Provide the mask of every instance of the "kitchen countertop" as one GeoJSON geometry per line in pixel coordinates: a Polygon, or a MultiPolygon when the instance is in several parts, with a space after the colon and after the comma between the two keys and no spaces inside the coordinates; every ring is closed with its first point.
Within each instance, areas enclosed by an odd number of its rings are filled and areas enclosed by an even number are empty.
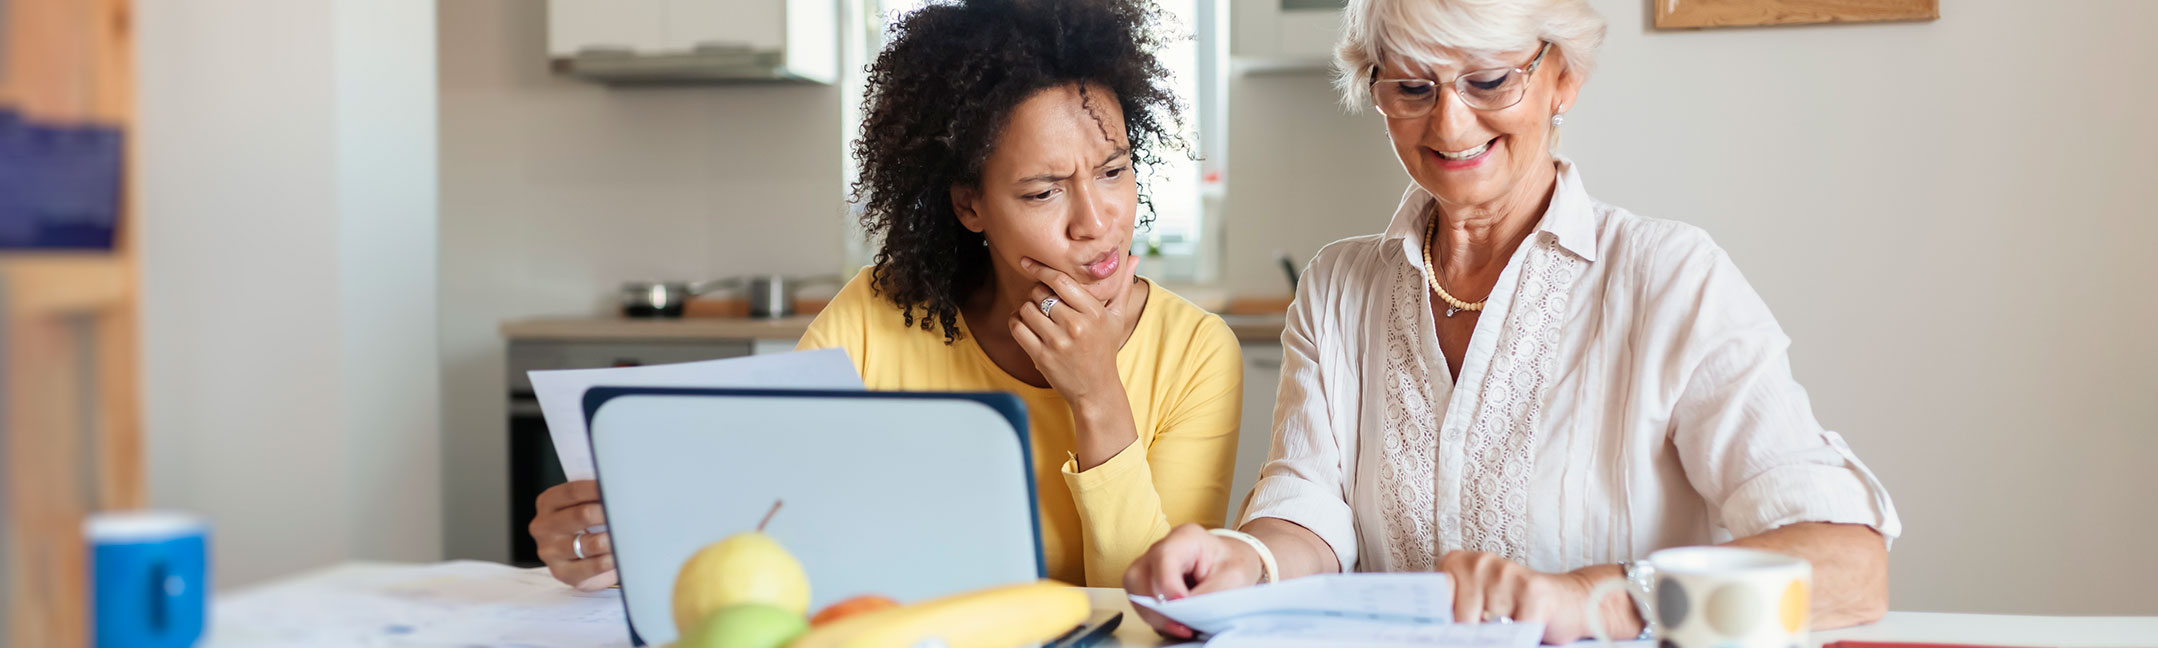
{"type": "Polygon", "coordinates": [[[660,318],[586,317],[535,318],[507,321],[501,325],[501,335],[512,341],[546,340],[551,341],[704,340],[793,339],[803,335],[814,316],[798,315],[779,319],[715,317],[660,318]]]}
{"type": "MultiPolygon", "coordinates": [[[[719,317],[692,317],[669,319],[642,319],[618,317],[566,317],[521,319],[504,322],[499,328],[503,337],[512,341],[602,341],[657,340],[677,341],[718,340],[795,339],[803,336],[814,315],[799,315],[780,319],[762,319],[719,317]]],[[[1224,315],[1223,319],[1243,344],[1278,344],[1284,320],[1281,314],[1258,315],[1224,315]]]]}
{"type": "Polygon", "coordinates": [[[1282,314],[1242,315],[1223,315],[1222,319],[1227,323],[1242,344],[1279,344],[1286,316],[1282,314]]]}

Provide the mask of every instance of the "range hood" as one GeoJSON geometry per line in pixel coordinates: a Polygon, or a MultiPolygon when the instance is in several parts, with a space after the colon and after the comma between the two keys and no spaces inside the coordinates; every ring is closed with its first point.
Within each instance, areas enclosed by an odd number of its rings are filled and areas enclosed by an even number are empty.
{"type": "Polygon", "coordinates": [[[548,58],[556,73],[607,84],[835,83],[837,79],[838,35],[835,0],[548,0],[548,58]]]}
{"type": "Polygon", "coordinates": [[[778,50],[755,50],[745,46],[702,46],[692,51],[676,53],[640,53],[619,49],[585,49],[570,57],[554,59],[555,72],[603,83],[621,85],[712,84],[735,83],[827,83],[830,79],[821,79],[787,64],[786,52],[778,50]]]}

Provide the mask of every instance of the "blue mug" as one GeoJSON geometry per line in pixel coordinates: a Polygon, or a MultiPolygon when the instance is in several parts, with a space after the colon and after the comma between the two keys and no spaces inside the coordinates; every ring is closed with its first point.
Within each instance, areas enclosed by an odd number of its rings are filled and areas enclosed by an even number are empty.
{"type": "Polygon", "coordinates": [[[183,648],[195,645],[204,633],[209,589],[207,565],[208,526],[198,517],[172,512],[134,511],[94,513],[85,521],[85,536],[91,551],[90,570],[93,644],[100,648],[183,648]]]}

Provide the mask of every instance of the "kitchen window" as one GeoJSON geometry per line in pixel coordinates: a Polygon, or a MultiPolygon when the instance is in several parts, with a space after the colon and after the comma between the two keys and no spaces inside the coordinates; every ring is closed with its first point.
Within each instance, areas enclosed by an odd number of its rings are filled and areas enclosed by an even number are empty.
{"type": "MultiPolygon", "coordinates": [[[[1176,283],[1213,283],[1219,279],[1226,130],[1227,0],[1155,0],[1169,20],[1162,27],[1170,37],[1168,46],[1157,54],[1171,73],[1170,82],[1183,106],[1183,136],[1191,145],[1192,156],[1165,152],[1164,163],[1147,179],[1154,209],[1154,222],[1134,233],[1133,253],[1147,256],[1141,267],[1149,276],[1176,283]]],[[[864,91],[864,69],[882,48],[888,26],[911,11],[932,3],[928,0],[844,0],[842,15],[842,86],[846,147],[846,176],[851,182],[859,173],[850,151],[861,124],[860,101],[864,91]]],[[[858,209],[847,210],[847,261],[856,267],[870,263],[873,253],[862,239],[858,209]]]]}

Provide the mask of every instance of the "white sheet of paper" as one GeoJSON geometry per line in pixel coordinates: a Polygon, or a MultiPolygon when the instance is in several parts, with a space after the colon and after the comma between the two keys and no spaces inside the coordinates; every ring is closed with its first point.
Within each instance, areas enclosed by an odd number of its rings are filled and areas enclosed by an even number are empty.
{"type": "Polygon", "coordinates": [[[619,590],[581,593],[555,581],[544,569],[521,569],[495,563],[457,561],[422,565],[362,564],[341,566],[325,572],[216,597],[213,623],[204,645],[213,648],[251,648],[259,646],[465,646],[553,648],[613,648],[631,645],[619,590]]]}
{"type": "Polygon", "coordinates": [[[1494,624],[1406,623],[1319,616],[1270,616],[1239,622],[1234,628],[1210,638],[1205,645],[1211,648],[1334,648],[1342,646],[1365,648],[1534,648],[1540,644],[1544,629],[1541,623],[1494,624]]]}
{"type": "Polygon", "coordinates": [[[583,407],[585,393],[594,386],[864,390],[864,382],[843,349],[815,350],[684,363],[615,368],[539,371],[527,372],[566,478],[572,481],[593,479],[595,475],[583,407]]]}
{"type": "Polygon", "coordinates": [[[1292,579],[1269,585],[1235,589],[1166,602],[1135,595],[1130,599],[1137,606],[1152,610],[1204,634],[1221,634],[1241,623],[1267,619],[1324,618],[1379,621],[1404,624],[1444,624],[1451,621],[1452,587],[1447,575],[1431,573],[1406,573],[1398,574],[1335,574],[1292,579]]]}

